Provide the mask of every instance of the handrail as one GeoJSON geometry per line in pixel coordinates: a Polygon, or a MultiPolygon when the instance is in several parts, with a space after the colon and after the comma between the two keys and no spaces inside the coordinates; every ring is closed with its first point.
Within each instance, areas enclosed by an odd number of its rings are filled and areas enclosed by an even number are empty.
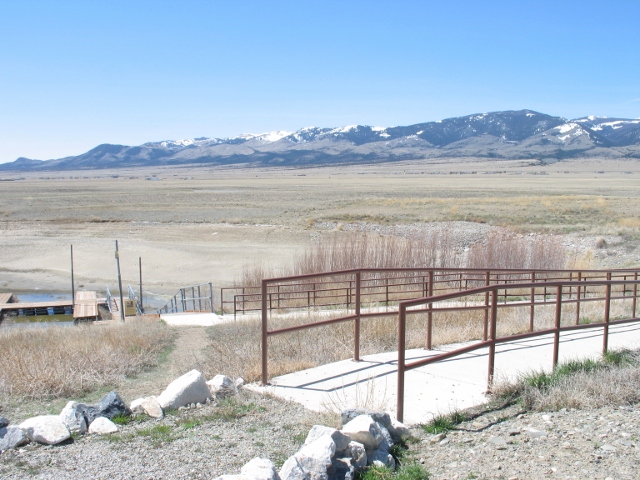
{"type": "Polygon", "coordinates": [[[213,288],[212,283],[204,283],[180,288],[178,292],[171,299],[165,306],[157,310],[157,314],[168,313],[193,312],[209,312],[214,313],[214,307],[213,288]]]}
{"type": "MultiPolygon", "coordinates": [[[[485,311],[483,340],[487,340],[489,333],[489,299],[491,290],[482,290],[490,287],[495,289],[497,299],[510,306],[511,300],[507,292],[519,288],[529,289],[529,302],[520,305],[530,307],[530,327],[532,331],[536,305],[551,304],[547,301],[548,289],[553,288],[554,282],[562,281],[569,285],[569,293],[576,296],[578,317],[581,302],[596,301],[586,297],[588,282],[622,277],[624,282],[630,277],[637,281],[639,269],[594,270],[467,269],[461,268],[444,269],[436,268],[386,268],[380,269],[364,268],[267,279],[262,280],[259,294],[245,294],[257,297],[254,301],[259,302],[262,320],[261,342],[262,362],[262,384],[268,384],[268,337],[327,324],[354,321],[354,360],[360,360],[360,319],[394,315],[398,313],[399,305],[407,301],[419,301],[439,295],[479,296],[479,304],[447,307],[450,310],[476,310],[481,309],[485,311]],[[282,285],[286,286],[315,285],[313,290],[302,290],[302,297],[294,297],[301,292],[286,292],[295,300],[301,301],[299,306],[288,304],[290,308],[312,308],[331,306],[344,306],[340,316],[327,320],[275,330],[268,329],[268,313],[281,307],[285,301],[282,285]],[[389,283],[383,283],[384,293],[384,311],[375,311],[365,307],[375,305],[375,293],[368,293],[368,283],[393,278],[388,276],[367,278],[368,274],[388,274],[393,272],[398,273],[409,272],[413,274],[423,272],[419,277],[424,279],[417,300],[416,290],[399,291],[397,297],[390,296],[388,291],[389,283]],[[334,278],[333,283],[342,285],[339,302],[333,296],[329,302],[315,302],[318,292],[333,291],[333,288],[316,289],[316,285],[331,284],[330,278],[334,278]],[[319,279],[321,281],[298,284],[296,280],[306,280],[319,279]],[[473,274],[468,278],[463,277],[465,273],[473,274]],[[473,286],[473,282],[483,285],[478,287],[473,286]],[[455,274],[459,277],[453,279],[448,278],[455,274]],[[363,309],[363,301],[368,301],[363,309]]],[[[426,347],[431,350],[432,338],[433,312],[427,308],[422,310],[427,313],[427,324],[426,347]]],[[[633,292],[634,312],[638,286],[634,283],[633,292]]]]}
{"type": "MultiPolygon", "coordinates": [[[[377,299],[387,304],[427,294],[429,274],[433,273],[434,293],[440,291],[463,290],[471,287],[495,283],[516,283],[530,280],[532,275],[542,276],[548,281],[570,279],[577,277],[587,277],[593,279],[605,279],[601,270],[586,270],[492,269],[469,268],[373,268],[353,269],[272,279],[277,280],[277,284],[270,284],[267,292],[269,296],[268,310],[293,309],[302,309],[316,307],[329,307],[352,302],[353,280],[333,280],[328,277],[344,277],[353,276],[357,270],[363,275],[361,294],[363,298],[372,300],[377,299]],[[484,278],[489,271],[489,279],[484,278]]],[[[261,286],[237,286],[220,288],[221,308],[223,313],[233,311],[234,315],[261,311],[261,286]]],[[[610,270],[616,278],[631,275],[639,270],[629,269],[610,270]]]]}
{"type": "Polygon", "coordinates": [[[138,295],[133,289],[130,284],[129,286],[128,284],[128,292],[129,300],[133,301],[136,308],[136,311],[138,315],[142,315],[144,310],[142,304],[138,295]]]}
{"type": "Polygon", "coordinates": [[[451,358],[483,348],[489,347],[487,384],[490,391],[493,382],[496,344],[551,334],[554,334],[553,368],[558,364],[560,337],[561,332],[579,329],[603,328],[603,354],[608,348],[609,325],[640,321],[636,316],[638,279],[634,272],[634,280],[610,280],[612,273],[606,272],[609,280],[569,281],[556,281],[546,283],[544,287],[539,283],[524,283],[508,285],[491,285],[468,290],[400,302],[398,314],[398,360],[397,405],[396,416],[399,421],[403,421],[404,407],[404,387],[406,371],[451,358]],[[489,313],[489,326],[485,325],[485,335],[482,341],[425,359],[406,363],[406,326],[407,314],[427,311],[431,314],[447,309],[437,307],[437,303],[473,296],[477,298],[481,294],[490,295],[491,301],[480,307],[489,313]],[[532,310],[540,304],[555,304],[554,327],[536,331],[532,319],[529,332],[497,337],[497,326],[498,312],[500,308],[519,306],[530,306],[532,310]],[[534,295],[529,302],[516,302],[500,304],[498,298],[498,290],[534,290],[539,288],[555,288],[553,302],[535,302],[534,295]],[[603,322],[580,324],[579,312],[580,304],[584,302],[604,300],[603,322]],[[631,316],[627,318],[610,320],[611,301],[617,299],[631,299],[631,316]],[[577,313],[575,323],[570,325],[562,325],[562,305],[575,304],[577,313]],[[586,297],[589,287],[604,287],[604,297],[586,297]],[[614,286],[623,286],[622,295],[611,295],[614,286]],[[577,287],[576,296],[573,297],[572,290],[577,287]],[[410,309],[426,305],[426,309],[410,309]],[[627,285],[633,288],[627,291],[627,285]],[[564,291],[568,286],[570,291],[564,291]]]}

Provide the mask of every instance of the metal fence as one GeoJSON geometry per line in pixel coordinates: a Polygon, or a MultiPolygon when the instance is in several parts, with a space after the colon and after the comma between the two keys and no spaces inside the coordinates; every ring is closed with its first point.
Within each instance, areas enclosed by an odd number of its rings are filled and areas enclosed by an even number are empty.
{"type": "MultiPolygon", "coordinates": [[[[569,295],[576,304],[578,319],[581,303],[605,298],[603,292],[597,297],[594,289],[599,282],[615,281],[617,285],[624,285],[624,291],[614,298],[633,297],[634,311],[637,294],[638,271],[629,269],[604,271],[598,270],[448,269],[355,269],[350,270],[262,280],[260,294],[248,301],[247,297],[256,293],[240,293],[241,302],[259,302],[262,320],[261,344],[262,348],[262,384],[268,384],[268,337],[342,322],[354,322],[354,360],[360,360],[360,328],[362,319],[397,315],[401,306],[408,301],[418,301],[450,294],[457,298],[464,298],[461,305],[442,306],[441,311],[480,311],[484,313],[483,341],[488,340],[491,302],[504,305],[517,305],[529,309],[529,327],[533,331],[536,307],[553,304],[558,283],[567,288],[562,295],[569,295]],[[335,315],[325,320],[273,330],[269,329],[269,315],[274,311],[288,311],[302,308],[307,309],[315,308],[335,311],[335,315]]],[[[420,311],[426,314],[425,346],[430,349],[432,345],[433,309],[428,306],[420,311]]]]}
{"type": "Polygon", "coordinates": [[[213,288],[211,283],[202,284],[184,287],[180,288],[177,294],[173,296],[169,302],[157,311],[158,314],[167,313],[196,312],[209,312],[214,313],[213,288]]]}

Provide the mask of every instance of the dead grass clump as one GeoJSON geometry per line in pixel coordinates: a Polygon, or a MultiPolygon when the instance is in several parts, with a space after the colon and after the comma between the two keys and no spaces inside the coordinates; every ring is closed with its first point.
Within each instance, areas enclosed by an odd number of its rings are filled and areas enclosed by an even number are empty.
{"type": "Polygon", "coordinates": [[[28,398],[37,399],[65,397],[95,390],[103,386],[115,384],[124,377],[135,374],[157,363],[159,353],[170,345],[172,338],[171,330],[157,321],[141,321],[122,324],[99,326],[90,325],[67,328],[27,329],[10,329],[0,332],[0,349],[3,353],[3,364],[0,370],[0,393],[13,398],[28,398]]]}
{"type": "Polygon", "coordinates": [[[601,360],[574,360],[559,364],[552,373],[534,372],[524,375],[515,383],[497,384],[493,390],[495,396],[508,397],[519,401],[526,409],[539,411],[550,410],[558,410],[562,408],[593,408],[609,405],[633,404],[640,401],[640,351],[621,350],[608,352],[601,360]]]}
{"type": "Polygon", "coordinates": [[[469,249],[467,266],[471,268],[481,268],[504,269],[514,268],[527,269],[563,269],[567,262],[567,251],[560,238],[552,235],[537,235],[523,236],[507,231],[494,231],[488,235],[484,241],[473,246],[469,249]]]}

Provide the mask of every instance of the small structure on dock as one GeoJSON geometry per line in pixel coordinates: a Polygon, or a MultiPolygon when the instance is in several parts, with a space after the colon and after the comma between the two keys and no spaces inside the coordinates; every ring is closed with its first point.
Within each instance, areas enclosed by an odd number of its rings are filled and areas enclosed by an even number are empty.
{"type": "Polygon", "coordinates": [[[73,309],[73,315],[74,321],[85,321],[89,320],[94,321],[98,319],[98,303],[97,292],[93,291],[76,291],[73,309]]]}

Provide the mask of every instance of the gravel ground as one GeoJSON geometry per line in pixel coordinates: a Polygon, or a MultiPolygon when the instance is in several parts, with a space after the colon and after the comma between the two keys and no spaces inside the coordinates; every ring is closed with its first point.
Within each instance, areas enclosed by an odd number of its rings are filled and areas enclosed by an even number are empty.
{"type": "Polygon", "coordinates": [[[640,477],[640,406],[603,407],[587,410],[562,410],[558,412],[537,412],[519,413],[517,407],[485,414],[459,426],[457,430],[448,432],[444,438],[429,434],[420,429],[415,430],[419,438],[418,442],[410,446],[410,456],[423,464],[432,473],[432,478],[445,479],[528,479],[551,478],[590,479],[636,479],[640,477]],[[538,433],[526,429],[535,429],[538,433]]]}
{"type": "Polygon", "coordinates": [[[33,478],[38,479],[210,479],[226,473],[237,474],[242,466],[256,456],[269,458],[280,467],[284,461],[301,447],[310,428],[315,424],[336,424],[338,416],[330,417],[311,412],[299,405],[241,390],[237,396],[217,406],[213,404],[194,409],[176,412],[159,421],[149,419],[120,426],[120,432],[104,436],[86,435],[57,446],[30,444],[17,450],[3,452],[0,456],[0,478],[13,479],[33,478]]]}
{"type": "MultiPolygon", "coordinates": [[[[39,479],[146,479],[172,478],[181,479],[215,478],[224,473],[238,473],[242,466],[256,456],[270,458],[279,468],[286,458],[299,450],[312,424],[336,425],[337,417],[311,412],[298,405],[243,390],[232,401],[174,413],[159,422],[147,419],[122,426],[118,433],[101,437],[87,435],[58,446],[29,445],[14,451],[3,452],[0,457],[0,477],[10,479],[29,477],[39,479]]],[[[443,435],[435,436],[418,427],[411,429],[418,440],[410,443],[405,462],[421,462],[436,479],[525,479],[540,478],[603,479],[636,479],[640,470],[640,405],[582,410],[562,410],[558,412],[520,412],[518,407],[487,411],[443,435]]]]}

